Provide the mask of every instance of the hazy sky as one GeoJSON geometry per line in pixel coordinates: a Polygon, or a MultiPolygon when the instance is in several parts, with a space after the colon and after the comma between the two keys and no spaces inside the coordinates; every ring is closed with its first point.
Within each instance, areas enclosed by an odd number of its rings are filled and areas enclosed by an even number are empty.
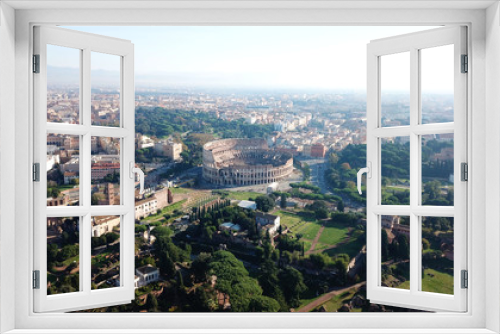
{"type": "MultiPolygon", "coordinates": [[[[193,27],[117,27],[106,26],[102,27],[67,27],[72,29],[130,40],[135,46],[135,66],[137,86],[152,85],[179,85],[252,88],[287,88],[366,89],[366,45],[372,40],[428,29],[432,27],[298,27],[294,26],[282,27],[236,27],[232,26],[204,27],[197,26],[193,27]]],[[[404,73],[405,63],[392,63],[393,70],[388,70],[384,81],[386,89],[397,89],[401,87],[401,80],[407,80],[404,73]]],[[[49,59],[49,66],[71,67],[73,62],[63,51],[49,59]]],[[[438,75],[426,84],[432,90],[450,86],[450,75],[438,75]]],[[[104,59],[94,59],[92,65],[94,69],[111,70],[117,67],[104,59]]]]}

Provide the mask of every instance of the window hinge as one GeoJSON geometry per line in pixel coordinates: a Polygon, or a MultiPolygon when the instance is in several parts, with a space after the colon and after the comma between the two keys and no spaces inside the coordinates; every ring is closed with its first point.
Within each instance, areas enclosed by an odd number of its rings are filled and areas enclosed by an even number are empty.
{"type": "Polygon", "coordinates": [[[463,54],[462,56],[461,54],[461,73],[468,73],[468,55],[463,54]]]}
{"type": "Polygon", "coordinates": [[[38,163],[33,163],[33,171],[32,169],[33,177],[33,181],[38,182],[40,181],[40,164],[38,163]]]}
{"type": "Polygon", "coordinates": [[[38,270],[34,270],[33,273],[33,278],[32,276],[33,281],[32,285],[33,289],[40,289],[40,271],[38,270]]]}
{"type": "Polygon", "coordinates": [[[461,163],[461,181],[468,181],[468,164],[466,163],[461,163]]]}
{"type": "Polygon", "coordinates": [[[40,55],[36,54],[34,54],[33,57],[33,73],[40,73],[40,55]]]}
{"type": "Polygon", "coordinates": [[[468,271],[466,270],[461,270],[461,288],[463,289],[467,289],[468,287],[468,271]]]}

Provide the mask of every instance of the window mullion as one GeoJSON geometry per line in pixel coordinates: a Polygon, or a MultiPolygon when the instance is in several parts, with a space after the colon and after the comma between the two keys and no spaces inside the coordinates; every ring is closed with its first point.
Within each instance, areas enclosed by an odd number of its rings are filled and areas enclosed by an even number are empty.
{"type": "Polygon", "coordinates": [[[80,156],[80,168],[83,172],[80,182],[82,205],[86,213],[81,219],[82,223],[80,230],[80,253],[81,265],[80,282],[82,282],[83,291],[90,294],[91,290],[91,218],[90,214],[91,198],[91,135],[90,131],[91,123],[91,79],[90,48],[83,49],[82,74],[82,92],[81,96],[82,112],[82,123],[87,131],[82,137],[82,142],[80,156]]]}
{"type": "Polygon", "coordinates": [[[419,217],[415,215],[414,210],[419,205],[419,154],[418,135],[414,132],[419,122],[419,78],[420,74],[419,63],[419,51],[414,48],[410,50],[410,125],[411,129],[410,138],[410,206],[411,210],[410,217],[410,290],[412,294],[418,292],[419,288],[420,269],[419,264],[419,245],[420,241],[419,232],[419,217]]]}

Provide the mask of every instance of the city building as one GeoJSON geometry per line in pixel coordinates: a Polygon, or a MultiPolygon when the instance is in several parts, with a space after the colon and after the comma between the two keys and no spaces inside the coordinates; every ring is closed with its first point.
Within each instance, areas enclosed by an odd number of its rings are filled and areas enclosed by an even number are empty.
{"type": "Polygon", "coordinates": [[[169,158],[174,161],[177,161],[181,159],[182,148],[182,144],[180,143],[166,142],[157,142],[154,147],[157,155],[169,158]]]}
{"type": "Polygon", "coordinates": [[[259,231],[264,230],[265,230],[269,231],[269,235],[272,236],[278,231],[280,224],[280,216],[273,215],[265,213],[260,212],[256,212],[256,224],[259,231]]]}
{"type": "Polygon", "coordinates": [[[120,226],[121,216],[93,216],[91,219],[92,233],[92,237],[99,237],[103,235],[112,231],[116,227],[120,226]]]}
{"type": "Polygon", "coordinates": [[[135,276],[134,285],[136,289],[147,285],[151,283],[159,281],[160,277],[160,269],[153,266],[148,264],[148,265],[142,267],[136,268],[135,272],[135,276]]]}
{"type": "Polygon", "coordinates": [[[238,208],[239,207],[250,210],[256,210],[257,208],[256,202],[252,201],[245,200],[241,200],[238,204],[238,208]]]}
{"type": "Polygon", "coordinates": [[[139,200],[136,199],[135,206],[135,219],[138,220],[142,219],[148,216],[156,213],[158,209],[158,201],[155,195],[154,195],[145,199],[139,200]]]}

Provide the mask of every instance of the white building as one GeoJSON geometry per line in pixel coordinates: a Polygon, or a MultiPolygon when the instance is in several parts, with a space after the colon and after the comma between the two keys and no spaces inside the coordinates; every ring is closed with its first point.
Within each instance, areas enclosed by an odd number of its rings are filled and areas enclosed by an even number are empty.
{"type": "Polygon", "coordinates": [[[246,209],[252,210],[256,210],[257,208],[256,202],[252,201],[245,200],[241,200],[238,204],[238,208],[239,207],[246,209]]]}
{"type": "Polygon", "coordinates": [[[146,265],[135,270],[136,275],[135,276],[134,285],[136,289],[158,281],[160,277],[160,273],[159,268],[154,267],[151,265],[146,265]]]}
{"type": "Polygon", "coordinates": [[[141,219],[153,214],[157,214],[156,213],[158,209],[158,201],[155,195],[152,196],[142,200],[136,200],[135,205],[135,219],[141,219]]]}
{"type": "Polygon", "coordinates": [[[280,216],[277,216],[265,213],[260,212],[256,212],[256,219],[257,229],[260,230],[267,230],[269,231],[269,235],[272,236],[278,231],[280,224],[280,216]]]}
{"type": "Polygon", "coordinates": [[[114,227],[118,227],[120,224],[120,216],[101,216],[97,217],[92,217],[91,223],[92,229],[92,237],[99,237],[103,235],[112,231],[114,227]]]}

